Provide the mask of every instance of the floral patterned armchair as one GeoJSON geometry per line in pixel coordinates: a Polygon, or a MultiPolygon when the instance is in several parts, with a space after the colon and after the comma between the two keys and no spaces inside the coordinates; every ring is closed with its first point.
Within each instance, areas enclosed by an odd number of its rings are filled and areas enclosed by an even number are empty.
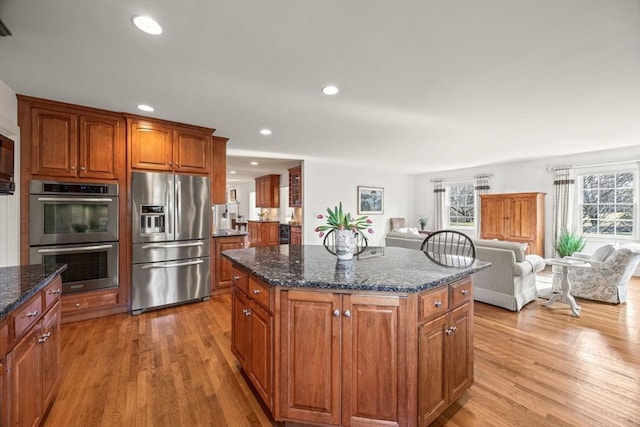
{"type": "Polygon", "coordinates": [[[640,249],[635,245],[628,245],[615,250],[602,261],[593,258],[586,254],[576,253],[570,258],[583,260],[590,263],[590,268],[568,267],[568,278],[571,284],[571,294],[576,297],[602,301],[616,304],[626,302],[627,296],[627,283],[640,262],[640,249]]]}

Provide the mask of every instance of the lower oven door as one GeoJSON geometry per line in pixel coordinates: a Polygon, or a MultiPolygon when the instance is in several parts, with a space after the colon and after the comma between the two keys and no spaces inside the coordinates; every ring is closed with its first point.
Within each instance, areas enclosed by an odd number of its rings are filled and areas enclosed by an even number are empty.
{"type": "Polygon", "coordinates": [[[210,297],[210,257],[197,258],[139,264],[132,265],[132,314],[138,314],[147,309],[180,303],[210,297]]]}
{"type": "Polygon", "coordinates": [[[63,283],[62,293],[68,293],[108,288],[118,287],[118,243],[114,242],[107,243],[30,247],[30,264],[67,264],[67,269],[61,275],[63,283]]]}

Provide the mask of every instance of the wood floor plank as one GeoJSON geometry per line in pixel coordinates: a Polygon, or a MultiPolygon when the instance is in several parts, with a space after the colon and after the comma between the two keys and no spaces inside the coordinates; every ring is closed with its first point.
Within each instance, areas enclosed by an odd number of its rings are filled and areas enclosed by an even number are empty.
{"type": "MultiPolygon", "coordinates": [[[[231,351],[230,294],[213,296],[210,301],[153,311],[137,316],[124,314],[62,325],[62,377],[59,392],[44,425],[48,427],[69,426],[120,426],[124,427],[173,426],[257,427],[278,425],[269,418],[243,376],[231,351]]],[[[550,308],[544,307],[542,298],[530,303],[517,313],[475,302],[475,384],[435,422],[432,426],[462,427],[565,426],[579,427],[640,426],[640,279],[634,277],[629,284],[629,299],[626,304],[614,305],[579,299],[583,314],[579,318],[571,316],[568,306],[557,304],[550,308]]]]}

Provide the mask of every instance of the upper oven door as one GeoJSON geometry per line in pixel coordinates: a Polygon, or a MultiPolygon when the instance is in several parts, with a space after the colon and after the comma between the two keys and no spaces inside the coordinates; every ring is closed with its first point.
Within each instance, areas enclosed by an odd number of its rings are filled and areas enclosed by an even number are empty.
{"type": "Polygon", "coordinates": [[[72,243],[106,242],[118,240],[118,196],[68,196],[46,195],[30,195],[30,245],[52,245],[72,243]]]}

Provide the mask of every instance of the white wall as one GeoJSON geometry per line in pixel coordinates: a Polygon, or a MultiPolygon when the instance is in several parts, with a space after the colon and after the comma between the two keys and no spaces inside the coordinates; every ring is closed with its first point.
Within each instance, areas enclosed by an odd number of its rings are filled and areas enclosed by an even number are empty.
{"type": "MultiPolygon", "coordinates": [[[[547,256],[552,256],[553,204],[553,172],[546,170],[550,166],[595,164],[634,160],[640,163],[640,145],[629,148],[609,150],[565,156],[553,157],[529,161],[516,162],[450,171],[422,174],[416,177],[416,186],[419,190],[416,194],[417,208],[420,212],[425,211],[432,219],[434,214],[433,193],[433,186],[432,179],[448,179],[471,176],[481,173],[492,173],[490,193],[535,192],[543,192],[547,193],[545,200],[545,244],[547,256]]],[[[595,239],[588,239],[588,244],[584,251],[590,252],[603,243],[603,240],[595,239]]]]}
{"type": "Polygon", "coordinates": [[[4,266],[19,265],[19,253],[20,197],[19,199],[20,187],[19,175],[20,167],[20,152],[19,129],[17,126],[17,102],[16,95],[5,83],[0,80],[0,132],[11,139],[15,142],[14,149],[15,151],[14,164],[16,187],[15,194],[10,196],[4,195],[0,195],[0,267],[4,266]]]}
{"type": "Polygon", "coordinates": [[[383,172],[373,169],[358,168],[342,165],[323,163],[311,160],[305,160],[303,164],[303,193],[304,201],[303,240],[304,244],[321,244],[323,240],[313,231],[316,226],[324,224],[324,220],[315,219],[317,214],[325,214],[328,207],[333,208],[342,202],[344,209],[353,215],[357,215],[357,186],[384,187],[384,198],[383,215],[368,215],[373,222],[372,227],[375,232],[371,235],[367,234],[370,246],[383,246],[385,233],[389,230],[389,217],[405,217],[410,222],[415,222],[415,177],[411,175],[383,172]]]}

